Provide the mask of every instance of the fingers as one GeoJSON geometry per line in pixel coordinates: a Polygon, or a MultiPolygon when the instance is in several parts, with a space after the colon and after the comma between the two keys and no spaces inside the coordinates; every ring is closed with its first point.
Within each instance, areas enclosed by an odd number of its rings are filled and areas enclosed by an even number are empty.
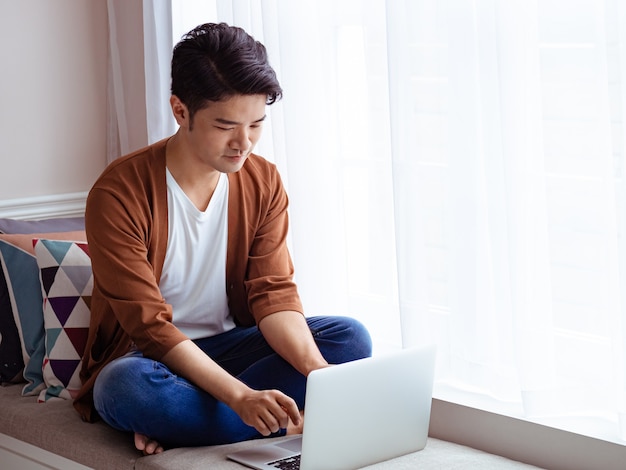
{"type": "Polygon", "coordinates": [[[255,391],[251,390],[250,394],[235,409],[245,423],[253,427],[262,435],[266,437],[288,427],[290,421],[296,423],[300,423],[301,417],[297,405],[291,398],[276,390],[255,391]]]}
{"type": "Polygon", "coordinates": [[[295,423],[292,419],[286,429],[286,435],[302,434],[304,429],[304,412],[302,411],[299,413],[301,418],[298,423],[295,423]]]}
{"type": "MultiPolygon", "coordinates": [[[[293,400],[289,399],[289,401],[285,403],[281,403],[281,407],[286,414],[287,414],[288,418],[294,425],[298,426],[301,424],[302,418],[300,411],[297,405],[293,400]]],[[[289,422],[286,422],[281,428],[286,428],[289,422]]]]}
{"type": "Polygon", "coordinates": [[[276,433],[287,427],[290,420],[290,410],[294,407],[297,409],[295,402],[288,397],[277,391],[267,391],[263,392],[268,396],[264,397],[268,400],[264,405],[264,409],[259,414],[260,421],[257,429],[262,435],[267,436],[271,434],[276,433]]]}
{"type": "Polygon", "coordinates": [[[267,437],[271,434],[279,432],[281,428],[285,428],[289,420],[288,415],[279,407],[272,410],[267,410],[259,415],[259,421],[255,427],[262,435],[267,437]]]}

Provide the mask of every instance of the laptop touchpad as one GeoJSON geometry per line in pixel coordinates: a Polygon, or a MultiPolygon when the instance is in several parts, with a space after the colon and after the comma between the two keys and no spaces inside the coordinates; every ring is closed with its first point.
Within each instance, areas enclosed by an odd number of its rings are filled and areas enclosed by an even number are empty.
{"type": "Polygon", "coordinates": [[[302,440],[301,436],[296,438],[290,439],[277,443],[276,442],[276,446],[295,452],[300,452],[302,447],[302,440]]]}

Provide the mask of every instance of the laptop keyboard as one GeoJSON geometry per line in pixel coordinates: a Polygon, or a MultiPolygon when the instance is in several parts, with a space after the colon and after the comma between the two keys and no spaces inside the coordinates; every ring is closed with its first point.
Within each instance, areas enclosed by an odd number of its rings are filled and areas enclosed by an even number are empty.
{"type": "Polygon", "coordinates": [[[266,464],[282,470],[299,470],[300,466],[300,455],[294,456],[282,459],[272,462],[266,464]]]}

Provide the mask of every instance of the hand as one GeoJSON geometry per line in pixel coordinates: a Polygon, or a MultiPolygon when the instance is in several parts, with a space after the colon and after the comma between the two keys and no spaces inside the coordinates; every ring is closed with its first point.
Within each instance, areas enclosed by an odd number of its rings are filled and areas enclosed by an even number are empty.
{"type": "Polygon", "coordinates": [[[234,400],[229,404],[234,411],[240,416],[245,423],[253,427],[262,435],[266,437],[273,433],[277,432],[281,429],[286,429],[290,421],[296,426],[299,426],[302,418],[294,400],[281,392],[276,390],[268,390],[260,391],[249,389],[249,391],[241,397],[234,400]]]}

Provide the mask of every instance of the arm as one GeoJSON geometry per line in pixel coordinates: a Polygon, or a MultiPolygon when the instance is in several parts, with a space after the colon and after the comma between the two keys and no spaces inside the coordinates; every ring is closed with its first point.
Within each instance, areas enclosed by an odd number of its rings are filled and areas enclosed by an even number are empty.
{"type": "Polygon", "coordinates": [[[241,181],[235,179],[234,195],[241,198],[233,207],[245,206],[248,210],[239,210],[228,215],[233,225],[233,232],[244,234],[240,254],[229,257],[233,263],[230,272],[237,273],[244,278],[246,306],[251,313],[268,344],[298,371],[306,376],[313,370],[328,366],[314,340],[304,316],[301,302],[293,279],[294,271],[287,244],[288,224],[288,198],[279,174],[274,165],[264,166],[263,161],[251,160],[247,173],[242,171],[241,181]],[[251,191],[242,192],[237,189],[245,185],[254,188],[263,188],[261,192],[251,191]],[[233,261],[247,259],[246,263],[239,267],[233,261]],[[247,176],[253,181],[246,181],[247,176]]]}
{"type": "Polygon", "coordinates": [[[174,347],[162,358],[162,362],[177,374],[186,378],[234,410],[246,424],[252,426],[260,433],[265,436],[287,427],[289,419],[298,427],[301,419],[297,405],[291,398],[276,390],[257,391],[250,388],[224,370],[201,350],[190,340],[185,340],[174,347]]]}
{"type": "Polygon", "coordinates": [[[281,311],[264,317],[259,324],[259,328],[269,345],[282,357],[301,373],[306,376],[312,371],[329,365],[322,355],[314,340],[305,318],[301,313],[293,311],[281,311]]]}

